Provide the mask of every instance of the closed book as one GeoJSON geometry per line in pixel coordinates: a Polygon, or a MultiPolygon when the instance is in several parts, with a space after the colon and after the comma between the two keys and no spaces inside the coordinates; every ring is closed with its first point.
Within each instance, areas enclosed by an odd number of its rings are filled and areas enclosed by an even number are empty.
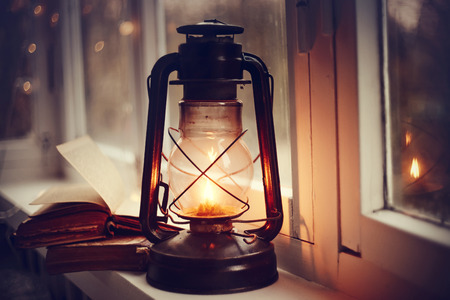
{"type": "Polygon", "coordinates": [[[47,270],[50,274],[54,274],[84,271],[111,270],[143,271],[147,269],[150,243],[146,238],[141,235],[135,236],[121,236],[117,235],[111,238],[49,247],[46,256],[46,266],[47,270]]]}

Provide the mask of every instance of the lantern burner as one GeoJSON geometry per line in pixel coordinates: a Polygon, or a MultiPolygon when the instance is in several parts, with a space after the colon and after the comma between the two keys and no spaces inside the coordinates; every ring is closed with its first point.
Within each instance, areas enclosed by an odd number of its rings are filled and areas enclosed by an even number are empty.
{"type": "Polygon", "coordinates": [[[200,220],[192,220],[190,223],[190,228],[191,232],[202,233],[231,233],[233,229],[233,225],[231,221],[231,220],[218,221],[216,220],[212,221],[206,220],[202,220],[198,219],[200,220]]]}

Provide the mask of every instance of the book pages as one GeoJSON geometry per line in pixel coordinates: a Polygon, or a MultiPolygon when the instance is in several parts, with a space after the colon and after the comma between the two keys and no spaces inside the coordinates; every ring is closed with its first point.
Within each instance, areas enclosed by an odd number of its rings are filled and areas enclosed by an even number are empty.
{"type": "Polygon", "coordinates": [[[78,172],[101,197],[110,209],[113,214],[114,214],[125,198],[125,190],[123,181],[117,169],[111,160],[101,152],[99,148],[89,136],[84,136],[79,138],[57,146],[58,150],[61,154],[78,172]]]}
{"type": "Polygon", "coordinates": [[[32,205],[49,204],[60,203],[83,202],[95,203],[102,206],[109,207],[105,202],[100,196],[95,189],[86,183],[75,183],[73,184],[64,184],[53,186],[40,193],[37,198],[30,203],[32,205]]]}

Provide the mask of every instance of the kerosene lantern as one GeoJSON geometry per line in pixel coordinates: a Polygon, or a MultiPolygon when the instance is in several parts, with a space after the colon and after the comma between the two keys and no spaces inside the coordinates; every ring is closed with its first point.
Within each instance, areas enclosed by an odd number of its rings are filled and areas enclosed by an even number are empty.
{"type": "Polygon", "coordinates": [[[154,245],[151,249],[147,280],[152,285],[161,289],[185,293],[208,294],[228,293],[250,290],[270,285],[278,279],[274,248],[271,242],[280,231],[283,219],[272,112],[272,78],[262,60],[254,55],[242,52],[242,46],[234,42],[234,35],[244,32],[242,27],[222,23],[216,20],[208,20],[201,23],[178,27],[177,32],[186,35],[186,43],[179,45],[179,52],[165,55],[156,62],[148,79],[149,107],[142,189],[140,220],[143,232],[154,245]],[[264,192],[261,205],[265,204],[266,217],[258,220],[242,220],[250,206],[246,193],[253,178],[253,161],[242,137],[245,133],[242,128],[241,113],[243,103],[236,98],[238,86],[252,83],[264,192]],[[178,129],[169,128],[169,136],[175,144],[167,162],[168,183],[164,182],[161,173],[162,149],[169,75],[174,71],[178,71],[178,79],[169,83],[183,86],[183,98],[179,103],[180,117],[178,129]],[[233,223],[262,222],[263,226],[237,232],[233,223]],[[243,70],[251,74],[251,81],[243,80],[243,70]],[[179,229],[178,223],[189,223],[189,229],[179,229]],[[169,188],[173,197],[169,202],[169,188]],[[168,218],[176,225],[168,224],[168,218]]]}

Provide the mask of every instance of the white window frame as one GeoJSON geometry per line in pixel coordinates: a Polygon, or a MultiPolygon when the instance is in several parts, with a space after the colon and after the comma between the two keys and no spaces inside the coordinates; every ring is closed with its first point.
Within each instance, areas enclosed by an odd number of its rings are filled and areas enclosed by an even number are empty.
{"type": "Polygon", "coordinates": [[[62,135],[62,140],[66,141],[71,140],[86,134],[86,123],[85,91],[83,75],[84,71],[81,30],[81,19],[80,6],[78,1],[63,0],[61,3],[62,25],[62,32],[63,44],[62,48],[63,54],[64,102],[63,110],[64,120],[64,129],[62,135]]]}
{"type": "Polygon", "coordinates": [[[292,273],[333,288],[337,288],[338,250],[338,184],[336,123],[335,70],[334,53],[332,49],[334,41],[333,32],[329,32],[329,1],[323,1],[328,5],[321,6],[319,1],[309,1],[311,7],[305,9],[310,18],[309,22],[300,22],[297,16],[297,0],[286,0],[286,8],[288,47],[291,104],[292,135],[293,195],[291,217],[291,228],[295,228],[295,239],[280,234],[275,240],[275,247],[279,266],[292,273]],[[314,46],[311,51],[299,53],[297,39],[302,35],[315,34],[314,46]]]}
{"type": "MultiPolygon", "coordinates": [[[[352,251],[342,252],[339,256],[339,273],[349,274],[349,278],[342,277],[341,284],[357,295],[363,297],[367,295],[392,298],[401,296],[402,298],[439,297],[449,296],[448,280],[450,272],[450,230],[411,217],[403,214],[384,209],[384,198],[390,195],[385,193],[384,166],[387,160],[385,154],[384,126],[390,126],[382,122],[382,102],[387,95],[386,87],[381,85],[381,80],[387,76],[387,64],[382,58],[382,52],[379,28],[385,13],[380,1],[356,1],[356,41],[357,53],[359,136],[352,137],[359,140],[359,153],[354,149],[350,152],[354,158],[359,157],[359,166],[360,180],[355,181],[355,175],[340,173],[340,191],[344,190],[356,182],[360,182],[360,200],[347,198],[341,192],[341,246],[352,251]]],[[[348,116],[346,112],[340,112],[337,117],[342,119],[348,116]]],[[[339,153],[347,151],[340,146],[339,153]]],[[[340,166],[346,163],[341,159],[340,166]]],[[[390,115],[387,110],[384,115],[390,115]]]]}
{"type": "MultiPolygon", "coordinates": [[[[299,240],[277,237],[276,244],[279,264],[288,271],[360,298],[381,299],[414,298],[449,295],[448,280],[450,272],[450,240],[448,230],[392,211],[382,210],[385,196],[384,183],[384,140],[381,108],[384,95],[380,82],[384,70],[380,62],[378,0],[364,1],[334,1],[335,24],[336,28],[334,39],[323,30],[326,21],[319,16],[315,22],[316,36],[314,47],[308,54],[296,54],[295,1],[287,1],[288,25],[290,31],[292,66],[294,109],[297,130],[292,143],[297,154],[293,163],[298,171],[297,181],[299,189],[294,192],[294,198],[298,199],[301,219],[299,240]],[[313,240],[302,241],[304,234],[312,231],[313,240]],[[308,198],[313,198],[312,207],[305,206],[308,198]]],[[[323,16],[323,6],[330,5],[330,1],[320,1],[323,16]]]]}

